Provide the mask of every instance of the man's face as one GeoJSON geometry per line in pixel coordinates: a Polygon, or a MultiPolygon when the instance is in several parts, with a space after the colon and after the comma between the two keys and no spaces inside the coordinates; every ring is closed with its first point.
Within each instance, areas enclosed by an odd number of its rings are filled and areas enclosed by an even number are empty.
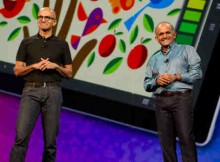
{"type": "Polygon", "coordinates": [[[167,47],[175,40],[176,36],[176,34],[173,28],[169,24],[165,23],[164,23],[162,24],[161,24],[157,27],[156,32],[156,34],[155,39],[160,43],[162,47],[167,47]]]}
{"type": "Polygon", "coordinates": [[[52,10],[47,9],[43,9],[39,11],[38,16],[38,26],[40,30],[47,31],[52,29],[52,27],[56,25],[56,20],[55,16],[53,12],[50,11],[52,10]]]}

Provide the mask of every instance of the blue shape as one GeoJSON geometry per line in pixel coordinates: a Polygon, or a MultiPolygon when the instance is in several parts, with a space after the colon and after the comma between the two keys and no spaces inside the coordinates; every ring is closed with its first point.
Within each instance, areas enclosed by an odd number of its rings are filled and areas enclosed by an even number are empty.
{"type": "Polygon", "coordinates": [[[165,8],[171,5],[174,1],[175,0],[162,0],[159,2],[155,2],[157,1],[153,2],[153,1],[149,3],[149,5],[148,6],[152,8],[159,9],[165,8]]]}
{"type": "Polygon", "coordinates": [[[151,2],[147,4],[136,13],[124,22],[124,24],[128,31],[130,30],[133,24],[142,11],[146,9],[145,8],[149,7],[157,9],[165,8],[171,5],[174,1],[175,0],[162,0],[158,1],[160,0],[155,1],[157,0],[152,0],[151,2]]]}

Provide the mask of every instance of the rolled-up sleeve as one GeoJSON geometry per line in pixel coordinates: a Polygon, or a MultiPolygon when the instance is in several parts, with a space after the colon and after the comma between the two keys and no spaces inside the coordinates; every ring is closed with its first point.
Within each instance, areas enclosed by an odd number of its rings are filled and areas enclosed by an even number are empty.
{"type": "Polygon", "coordinates": [[[201,59],[196,51],[194,47],[188,46],[187,45],[186,51],[185,51],[187,55],[188,63],[188,68],[187,73],[182,74],[182,81],[188,83],[193,83],[194,81],[202,78],[201,61],[201,59]]]}
{"type": "Polygon", "coordinates": [[[157,87],[156,82],[157,76],[155,76],[153,72],[153,67],[155,59],[154,61],[152,57],[151,59],[148,63],[146,69],[146,71],[144,81],[144,87],[145,91],[150,92],[156,91],[155,90],[157,87]]]}

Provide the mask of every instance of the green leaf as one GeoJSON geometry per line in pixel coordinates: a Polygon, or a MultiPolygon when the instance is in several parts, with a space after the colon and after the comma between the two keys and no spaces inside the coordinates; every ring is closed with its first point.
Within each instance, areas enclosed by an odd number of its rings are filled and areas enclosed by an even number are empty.
{"type": "Polygon", "coordinates": [[[114,72],[118,69],[122,62],[123,58],[121,57],[117,57],[119,58],[116,58],[110,61],[105,68],[103,72],[103,74],[110,74],[114,72]]]}
{"type": "Polygon", "coordinates": [[[0,21],[0,27],[3,27],[7,25],[8,23],[6,21],[2,21],[1,23],[0,21]]]}
{"type": "Polygon", "coordinates": [[[11,33],[8,38],[8,41],[12,41],[13,40],[17,37],[21,30],[21,27],[19,27],[17,28],[11,32],[11,33]]]}
{"type": "Polygon", "coordinates": [[[121,32],[117,32],[117,33],[114,34],[116,35],[123,35],[125,33],[121,32]]]}
{"type": "Polygon", "coordinates": [[[134,26],[136,27],[132,30],[130,37],[130,44],[131,44],[136,40],[138,33],[138,29],[139,31],[138,26],[134,26]]]}
{"type": "Polygon", "coordinates": [[[176,15],[180,13],[181,9],[175,9],[171,10],[167,15],[169,16],[173,16],[176,15]]]}
{"type": "Polygon", "coordinates": [[[30,22],[31,21],[29,17],[25,16],[21,16],[17,18],[18,22],[22,24],[26,24],[30,22]]]}
{"type": "Polygon", "coordinates": [[[144,14],[143,21],[144,28],[149,32],[152,33],[154,30],[154,23],[152,17],[147,14],[144,14]]]}
{"type": "Polygon", "coordinates": [[[32,15],[36,20],[38,17],[39,8],[38,4],[34,3],[32,7],[32,15]]]}
{"type": "Polygon", "coordinates": [[[126,45],[124,41],[125,40],[120,39],[119,44],[119,48],[122,53],[125,53],[126,49],[126,45]]]}
{"type": "Polygon", "coordinates": [[[89,57],[87,63],[87,67],[88,67],[94,62],[95,56],[95,52],[92,52],[89,57]]]}
{"type": "Polygon", "coordinates": [[[108,30],[113,30],[118,27],[122,20],[121,18],[115,20],[109,25],[108,30]]]}
{"type": "Polygon", "coordinates": [[[146,44],[152,40],[151,38],[147,38],[143,40],[142,43],[142,44],[146,44]]]}

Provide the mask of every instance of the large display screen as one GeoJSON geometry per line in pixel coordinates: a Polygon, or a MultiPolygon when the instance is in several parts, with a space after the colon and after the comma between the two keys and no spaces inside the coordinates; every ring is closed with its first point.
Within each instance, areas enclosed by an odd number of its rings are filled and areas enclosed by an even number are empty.
{"type": "MultiPolygon", "coordinates": [[[[63,81],[63,88],[123,103],[149,111],[153,111],[154,98],[152,94],[144,91],[143,82],[147,64],[149,59],[161,47],[154,39],[155,36],[154,29],[157,24],[162,21],[167,21],[175,26],[177,33],[176,42],[184,44],[188,44],[194,46],[202,59],[202,65],[204,76],[202,80],[196,83],[193,96],[195,100],[195,109],[201,114],[202,110],[200,100],[203,96],[203,88],[207,84],[206,78],[206,74],[212,58],[219,31],[220,2],[216,0],[201,0],[197,1],[193,0],[86,0],[58,1],[12,1],[4,0],[0,2],[0,33],[1,37],[0,44],[0,71],[3,73],[13,74],[13,69],[17,50],[20,43],[23,38],[36,34],[38,32],[37,21],[37,11],[43,6],[49,6],[55,9],[58,20],[58,24],[54,30],[56,36],[67,41],[71,50],[73,69],[73,79],[63,81]]],[[[209,118],[203,119],[203,116],[198,115],[198,120],[206,120],[207,121],[204,127],[196,127],[198,132],[197,140],[199,144],[204,145],[210,137],[211,128],[216,119],[214,117],[218,111],[216,107],[219,96],[218,93],[210,99],[213,104],[213,108],[209,108],[209,118]]],[[[148,128],[143,126],[144,129],[156,131],[156,129],[148,128]]]]}

